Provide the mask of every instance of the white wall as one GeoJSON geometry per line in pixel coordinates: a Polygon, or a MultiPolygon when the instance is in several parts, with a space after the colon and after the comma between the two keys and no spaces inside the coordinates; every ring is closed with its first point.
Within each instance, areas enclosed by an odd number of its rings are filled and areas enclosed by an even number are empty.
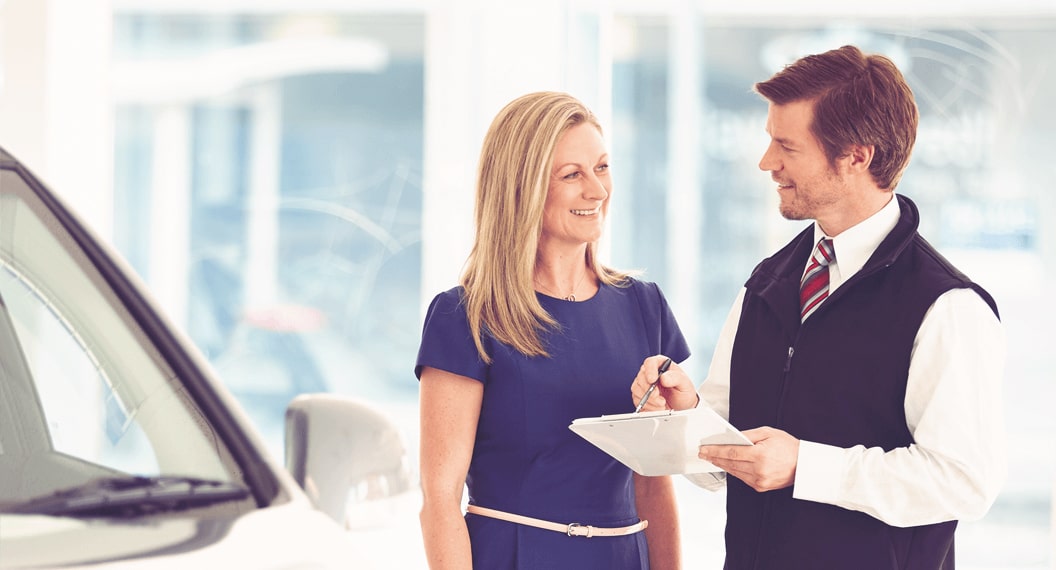
{"type": "Polygon", "coordinates": [[[60,193],[102,238],[108,238],[112,222],[112,122],[108,75],[110,63],[111,10],[109,0],[5,0],[0,9],[0,143],[60,193]]]}

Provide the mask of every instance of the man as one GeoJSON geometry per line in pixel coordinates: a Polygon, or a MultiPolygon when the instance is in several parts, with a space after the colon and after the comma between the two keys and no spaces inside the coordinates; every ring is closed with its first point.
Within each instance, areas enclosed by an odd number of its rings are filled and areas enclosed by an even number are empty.
{"type": "MultiPolygon", "coordinates": [[[[990,295],[951,265],[917,233],[919,211],[911,200],[893,192],[908,162],[919,118],[911,90],[890,59],[848,47],[802,58],[754,87],[770,104],[766,128],[772,140],[758,165],[776,181],[783,217],[815,222],[755,269],[738,296],[723,329],[699,397],[752,439],[754,446],[701,446],[699,455],[729,473],[690,477],[708,489],[727,484],[726,568],[787,569],[954,568],[954,531],[958,521],[984,516],[1004,482],[1006,470],[1001,390],[1006,345],[996,305],[990,295]]],[[[699,392],[676,364],[666,372],[644,410],[697,406],[699,392]]],[[[636,403],[656,378],[661,356],[647,358],[631,389],[636,403]]]]}

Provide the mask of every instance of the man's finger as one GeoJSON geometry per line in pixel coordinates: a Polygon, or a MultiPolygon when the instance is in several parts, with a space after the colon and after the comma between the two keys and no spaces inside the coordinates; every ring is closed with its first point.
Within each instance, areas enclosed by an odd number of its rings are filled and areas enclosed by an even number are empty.
{"type": "Polygon", "coordinates": [[[741,431],[750,441],[754,444],[767,439],[774,435],[774,429],[769,427],[764,426],[764,427],[755,428],[741,431]]]}
{"type": "Polygon", "coordinates": [[[749,461],[750,458],[747,452],[751,450],[749,446],[732,445],[704,445],[699,448],[699,456],[709,461],[713,459],[722,459],[734,461],[749,461]]]}

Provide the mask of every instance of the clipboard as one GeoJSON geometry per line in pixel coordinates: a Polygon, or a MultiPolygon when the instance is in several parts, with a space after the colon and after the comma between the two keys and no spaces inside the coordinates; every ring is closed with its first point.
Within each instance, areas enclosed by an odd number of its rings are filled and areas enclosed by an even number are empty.
{"type": "Polygon", "coordinates": [[[698,446],[708,444],[753,445],[750,440],[712,409],[702,403],[698,407],[680,411],[666,410],[651,412],[618,414],[576,419],[568,426],[571,430],[639,474],[647,476],[715,472],[722,472],[721,468],[698,457],[698,446]]]}

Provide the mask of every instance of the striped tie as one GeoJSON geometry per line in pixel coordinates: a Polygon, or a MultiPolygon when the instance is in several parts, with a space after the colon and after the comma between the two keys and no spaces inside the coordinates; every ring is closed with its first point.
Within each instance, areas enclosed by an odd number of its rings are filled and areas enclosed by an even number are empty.
{"type": "Polygon", "coordinates": [[[828,295],[829,291],[829,275],[828,266],[835,258],[832,239],[825,238],[820,241],[808,266],[801,280],[800,291],[801,321],[805,321],[808,316],[817,308],[828,295]]]}

